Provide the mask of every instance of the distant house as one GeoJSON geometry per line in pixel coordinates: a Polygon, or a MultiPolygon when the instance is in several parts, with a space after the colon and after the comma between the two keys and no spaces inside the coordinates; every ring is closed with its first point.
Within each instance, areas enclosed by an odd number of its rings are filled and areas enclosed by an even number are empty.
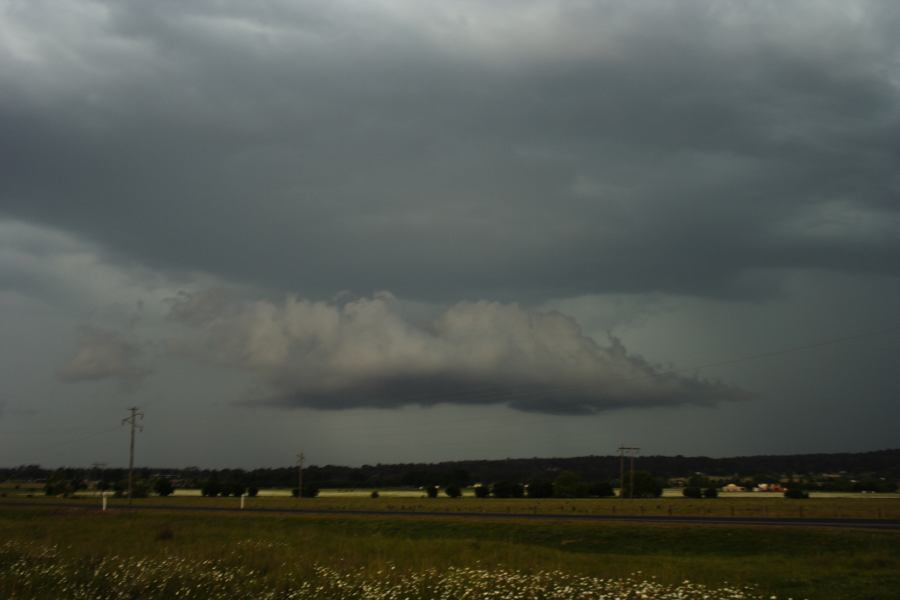
{"type": "Polygon", "coordinates": [[[785,488],[781,484],[777,483],[761,483],[756,486],[753,490],[755,492],[784,492],[785,488]]]}

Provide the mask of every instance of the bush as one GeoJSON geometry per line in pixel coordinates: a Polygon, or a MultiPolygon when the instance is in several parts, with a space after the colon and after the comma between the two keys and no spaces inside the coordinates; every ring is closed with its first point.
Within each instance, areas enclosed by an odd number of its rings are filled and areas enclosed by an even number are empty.
{"type": "Polygon", "coordinates": [[[459,485],[451,484],[445,487],[444,491],[447,496],[451,498],[458,498],[462,496],[462,491],[459,485]]]}
{"type": "Polygon", "coordinates": [[[474,494],[476,498],[487,498],[490,493],[490,487],[477,482],[473,487],[474,494]]]}
{"type": "Polygon", "coordinates": [[[293,488],[291,491],[291,493],[292,497],[296,498],[300,495],[300,491],[299,488],[293,488]]]}
{"type": "Polygon", "coordinates": [[[370,495],[371,498],[376,499],[380,497],[380,495],[378,491],[377,490],[373,490],[370,495]]]}
{"type": "Polygon", "coordinates": [[[304,483],[302,490],[302,497],[309,498],[313,498],[319,496],[319,488],[316,484],[312,483],[304,483]]]}
{"type": "Polygon", "coordinates": [[[439,491],[439,487],[436,485],[426,485],[425,488],[426,493],[429,498],[437,498],[439,491]]]}
{"type": "Polygon", "coordinates": [[[246,491],[246,486],[238,483],[233,483],[235,484],[230,485],[228,489],[232,496],[239,497],[243,495],[246,491]]]}
{"type": "Polygon", "coordinates": [[[257,497],[259,491],[257,487],[249,487],[247,490],[247,495],[250,497],[257,497]]]}
{"type": "Polygon", "coordinates": [[[719,493],[717,488],[715,487],[710,487],[706,489],[705,489],[702,495],[706,498],[717,498],[719,493]]]}

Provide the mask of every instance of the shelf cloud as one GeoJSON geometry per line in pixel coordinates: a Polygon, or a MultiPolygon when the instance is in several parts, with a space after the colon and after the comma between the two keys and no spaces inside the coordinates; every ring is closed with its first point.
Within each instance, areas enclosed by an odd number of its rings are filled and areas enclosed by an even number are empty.
{"type": "Polygon", "coordinates": [[[291,297],[278,303],[267,300],[232,302],[216,292],[182,295],[172,301],[170,318],[191,328],[192,335],[182,338],[171,347],[210,361],[255,372],[267,387],[263,402],[280,407],[302,407],[330,410],[365,407],[389,408],[409,405],[464,404],[504,404],[519,410],[559,414],[591,414],[610,409],[694,404],[709,405],[745,398],[744,392],[718,383],[679,375],[629,354],[615,337],[604,347],[584,335],[574,320],[558,313],[529,310],[518,305],[483,301],[458,303],[428,319],[405,317],[401,302],[388,293],[337,303],[318,302],[291,297]]]}

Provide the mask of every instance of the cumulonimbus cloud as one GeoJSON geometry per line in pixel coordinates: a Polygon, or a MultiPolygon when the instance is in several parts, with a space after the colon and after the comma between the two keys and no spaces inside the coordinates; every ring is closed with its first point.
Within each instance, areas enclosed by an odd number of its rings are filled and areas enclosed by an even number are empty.
{"type": "Polygon", "coordinates": [[[279,406],[335,409],[443,404],[504,404],[519,410],[560,414],[590,414],[609,409],[692,404],[707,405],[744,398],[744,393],[720,383],[687,377],[662,369],[628,353],[620,341],[613,338],[605,348],[583,334],[575,320],[558,313],[532,311],[515,304],[480,301],[457,303],[424,322],[405,316],[401,303],[388,293],[342,303],[310,301],[292,297],[278,303],[266,300],[239,302],[225,300],[220,293],[209,292],[200,294],[184,294],[173,300],[170,318],[190,327],[193,333],[180,341],[180,347],[221,364],[257,372],[270,390],[265,402],[279,406]]]}

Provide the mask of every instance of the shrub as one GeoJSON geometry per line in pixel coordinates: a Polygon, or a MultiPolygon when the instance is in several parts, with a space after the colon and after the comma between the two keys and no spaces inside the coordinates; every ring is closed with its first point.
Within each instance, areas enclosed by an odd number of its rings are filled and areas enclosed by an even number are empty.
{"type": "Polygon", "coordinates": [[[374,499],[379,498],[380,495],[378,491],[377,490],[373,490],[370,495],[370,497],[374,499]]]}
{"type": "Polygon", "coordinates": [[[703,492],[703,496],[706,498],[717,498],[719,493],[717,487],[707,487],[703,492]]]}
{"type": "Polygon", "coordinates": [[[238,483],[234,483],[228,488],[232,496],[238,497],[242,496],[246,491],[246,486],[238,483]]]}
{"type": "Polygon", "coordinates": [[[475,493],[476,498],[487,498],[490,493],[490,487],[477,482],[473,487],[474,495],[475,493]]]}
{"type": "Polygon", "coordinates": [[[436,485],[426,485],[425,488],[426,493],[429,498],[437,498],[439,491],[439,487],[436,485]]]}
{"type": "Polygon", "coordinates": [[[257,497],[259,491],[257,487],[249,487],[247,490],[247,495],[250,497],[257,497]]]}
{"type": "Polygon", "coordinates": [[[319,488],[316,484],[312,483],[304,483],[302,490],[302,497],[309,498],[313,498],[319,496],[319,488]]]}

